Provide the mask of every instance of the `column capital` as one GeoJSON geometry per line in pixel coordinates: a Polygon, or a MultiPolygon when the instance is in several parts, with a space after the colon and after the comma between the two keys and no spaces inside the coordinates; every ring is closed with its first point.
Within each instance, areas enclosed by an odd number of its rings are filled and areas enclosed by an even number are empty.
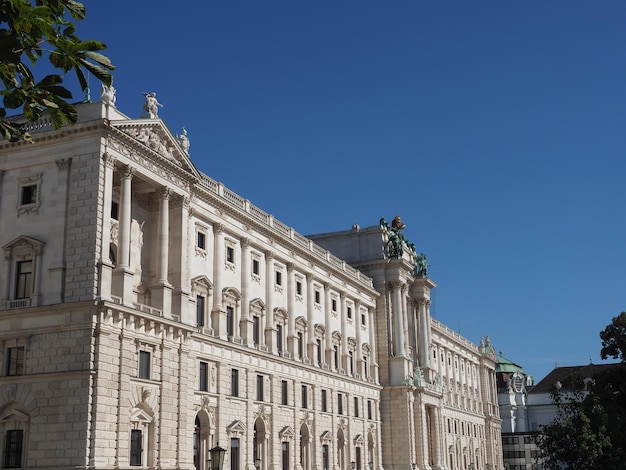
{"type": "Polygon", "coordinates": [[[135,169],[132,167],[128,165],[123,165],[120,169],[120,171],[122,178],[127,179],[131,179],[134,175],[135,169]]]}
{"type": "Polygon", "coordinates": [[[107,167],[113,169],[117,160],[110,154],[106,152],[102,154],[102,159],[106,166],[107,167]]]}
{"type": "Polygon", "coordinates": [[[55,164],[56,164],[59,170],[64,170],[69,168],[69,165],[71,161],[71,158],[61,158],[55,160],[55,164]]]}
{"type": "Polygon", "coordinates": [[[158,191],[161,198],[164,199],[170,199],[171,195],[172,195],[172,191],[169,187],[163,186],[161,187],[160,187],[158,191]]]}

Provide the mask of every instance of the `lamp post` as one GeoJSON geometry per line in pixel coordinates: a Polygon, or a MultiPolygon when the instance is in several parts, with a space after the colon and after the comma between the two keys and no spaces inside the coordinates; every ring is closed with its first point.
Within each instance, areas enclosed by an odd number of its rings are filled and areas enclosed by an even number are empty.
{"type": "Polygon", "coordinates": [[[351,461],[350,464],[352,470],[355,470],[356,466],[356,462],[355,461],[351,461]]]}
{"type": "Polygon", "coordinates": [[[412,463],[411,465],[413,470],[416,470],[417,468],[417,467],[416,463],[412,463]]]}
{"type": "Polygon", "coordinates": [[[369,469],[372,470],[374,466],[374,464],[371,460],[368,464],[369,469]]]}
{"type": "Polygon", "coordinates": [[[210,470],[222,470],[223,465],[226,452],[226,449],[220,447],[218,443],[215,447],[209,450],[211,466],[210,464],[210,470]]]}
{"type": "Polygon", "coordinates": [[[261,460],[260,458],[256,458],[254,462],[255,468],[258,470],[260,470],[261,466],[261,460]]]}

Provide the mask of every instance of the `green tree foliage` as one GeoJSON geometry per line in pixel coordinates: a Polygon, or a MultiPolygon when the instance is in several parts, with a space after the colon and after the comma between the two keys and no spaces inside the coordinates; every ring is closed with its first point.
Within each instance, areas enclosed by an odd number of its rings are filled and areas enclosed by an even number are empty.
{"type": "Polygon", "coordinates": [[[599,334],[602,341],[601,358],[605,359],[609,357],[615,358],[619,358],[622,362],[626,362],[626,312],[621,312],[619,316],[613,318],[611,323],[599,334]]]}
{"type": "Polygon", "coordinates": [[[73,0],[16,0],[0,0],[0,79],[4,88],[0,91],[1,104],[0,111],[0,130],[3,137],[9,141],[32,140],[22,125],[6,119],[8,109],[21,109],[27,121],[32,122],[38,119],[47,111],[50,115],[54,128],[60,128],[64,123],[73,124],[77,121],[77,109],[66,100],[73,98],[71,94],[62,84],[65,73],[73,70],[83,91],[88,87],[86,72],[91,73],[107,86],[111,86],[113,65],[107,57],[98,52],[106,48],[103,43],[92,40],[83,41],[75,33],[75,21],[85,19],[85,5],[73,0]],[[58,72],[47,75],[36,81],[32,67],[45,56],[58,72]]]}
{"type": "Polygon", "coordinates": [[[604,370],[590,379],[577,376],[569,377],[559,388],[555,387],[551,393],[552,398],[557,408],[557,415],[551,424],[542,427],[537,435],[537,443],[542,452],[546,469],[597,470],[626,470],[626,364],[623,359],[626,346],[626,314],[622,313],[611,322],[600,334],[603,347],[601,353],[602,358],[613,357],[620,357],[622,362],[604,370]]]}

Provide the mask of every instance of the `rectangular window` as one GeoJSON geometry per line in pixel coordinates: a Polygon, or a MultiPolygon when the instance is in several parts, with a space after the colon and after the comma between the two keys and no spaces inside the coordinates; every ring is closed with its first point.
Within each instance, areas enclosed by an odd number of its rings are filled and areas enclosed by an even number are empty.
{"type": "Polygon", "coordinates": [[[328,411],[327,394],[327,390],[323,389],[321,391],[321,410],[322,412],[326,412],[328,411]]]}
{"type": "Polygon", "coordinates": [[[336,299],[332,299],[331,302],[331,310],[334,312],[338,311],[337,310],[337,301],[336,299]]]}
{"type": "Polygon", "coordinates": [[[283,348],[283,325],[281,324],[277,324],[276,327],[276,345],[278,353],[282,352],[283,348]]]}
{"type": "Polygon", "coordinates": [[[373,407],[372,402],[373,401],[369,400],[367,402],[367,418],[371,420],[372,418],[373,420],[373,407]]]}
{"type": "Polygon", "coordinates": [[[231,372],[231,395],[235,397],[239,397],[239,370],[237,369],[232,369],[231,372]]]}
{"type": "Polygon", "coordinates": [[[349,372],[352,376],[354,373],[354,361],[353,352],[351,351],[349,351],[349,372]]]}
{"type": "Polygon", "coordinates": [[[280,271],[276,271],[275,276],[276,285],[281,286],[282,286],[282,274],[280,271]]]}
{"type": "Polygon", "coordinates": [[[320,292],[319,290],[315,290],[315,302],[316,304],[320,304],[320,292]]]}
{"type": "Polygon", "coordinates": [[[144,379],[150,379],[151,354],[147,351],[139,351],[139,373],[138,377],[144,379]]]}
{"type": "Polygon", "coordinates": [[[338,370],[339,366],[339,359],[338,346],[336,345],[333,346],[334,356],[334,366],[335,370],[338,370]]]}
{"type": "Polygon", "coordinates": [[[308,409],[308,386],[306,385],[302,385],[301,394],[301,407],[305,409],[308,409]]]}
{"type": "Polygon", "coordinates": [[[33,263],[31,259],[26,261],[19,261],[17,264],[15,299],[22,299],[29,298],[32,292],[32,287],[33,271],[32,273],[33,263]]]}
{"type": "Polygon", "coordinates": [[[298,295],[302,295],[302,283],[301,281],[297,281],[296,284],[296,294],[298,295]]]}
{"type": "Polygon", "coordinates": [[[21,464],[23,441],[23,430],[19,429],[14,430],[7,430],[5,437],[4,457],[3,468],[21,468],[21,464]]]}
{"type": "Polygon", "coordinates": [[[24,347],[11,347],[7,349],[7,364],[6,375],[11,376],[20,375],[24,375],[24,347]]]}
{"type": "Polygon", "coordinates": [[[254,275],[260,275],[260,264],[259,260],[255,259],[253,259],[252,262],[252,271],[254,275]]]}
{"type": "Polygon", "coordinates": [[[201,327],[205,325],[204,319],[205,303],[205,299],[202,295],[197,295],[196,298],[196,318],[197,326],[201,327]]]}
{"type": "Polygon", "coordinates": [[[365,326],[366,324],[366,316],[363,312],[361,315],[361,325],[365,326]]]}
{"type": "Polygon", "coordinates": [[[203,250],[206,248],[206,235],[202,232],[197,232],[197,247],[203,250]]]}
{"type": "Polygon", "coordinates": [[[37,185],[36,184],[32,185],[21,186],[21,205],[25,205],[34,204],[37,202],[37,185]]]}
{"type": "Polygon", "coordinates": [[[354,397],[354,415],[355,417],[359,417],[359,399],[358,397],[354,397]]]}
{"type": "Polygon", "coordinates": [[[343,415],[343,395],[342,393],[338,393],[337,396],[337,407],[338,411],[337,411],[339,415],[343,415]]]}
{"type": "Polygon", "coordinates": [[[260,319],[257,315],[253,316],[253,343],[256,344],[260,344],[260,340],[259,342],[260,336],[260,319]]]}
{"type": "Polygon", "coordinates": [[[131,432],[130,457],[130,466],[142,466],[142,430],[133,429],[131,432]]]}
{"type": "Polygon", "coordinates": [[[281,404],[284,405],[288,405],[288,383],[286,380],[282,380],[281,385],[281,404]]]}
{"type": "Polygon", "coordinates": [[[226,321],[227,335],[231,337],[234,336],[234,310],[232,306],[227,306],[226,309],[226,321]]]}
{"type": "Polygon", "coordinates": [[[289,451],[289,442],[282,442],[281,446],[282,450],[281,454],[281,460],[282,470],[290,470],[289,451]]]}
{"type": "Polygon", "coordinates": [[[202,391],[208,391],[208,363],[206,362],[200,361],[199,368],[199,390],[202,391]]]}
{"type": "Polygon", "coordinates": [[[230,470],[240,470],[240,440],[237,438],[231,438],[230,460],[231,460],[230,466],[230,470]]]}
{"type": "Polygon", "coordinates": [[[226,250],[226,261],[229,263],[234,263],[234,248],[232,247],[227,247],[226,250]]]}
{"type": "Polygon", "coordinates": [[[363,375],[365,378],[369,378],[369,373],[368,360],[367,356],[363,356],[363,375]]]}
{"type": "Polygon", "coordinates": [[[329,459],[330,461],[329,452],[329,445],[325,444],[322,447],[322,470],[329,470],[329,459]]]}
{"type": "Polygon", "coordinates": [[[352,308],[348,306],[347,309],[347,317],[348,319],[352,319],[352,308]]]}
{"type": "Polygon", "coordinates": [[[298,344],[298,355],[301,359],[303,356],[303,333],[300,331],[297,332],[298,344]]]}
{"type": "Polygon", "coordinates": [[[264,401],[264,376],[260,375],[257,375],[256,382],[256,400],[259,401],[264,401]]]}

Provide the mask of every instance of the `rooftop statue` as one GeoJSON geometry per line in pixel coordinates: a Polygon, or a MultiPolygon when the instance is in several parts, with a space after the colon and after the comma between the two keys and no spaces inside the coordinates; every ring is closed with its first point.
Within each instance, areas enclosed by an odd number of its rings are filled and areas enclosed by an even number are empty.
{"type": "Polygon", "coordinates": [[[405,225],[402,221],[400,216],[396,216],[392,221],[392,225],[390,227],[384,218],[380,218],[380,224],[383,229],[386,230],[388,238],[388,254],[390,258],[398,259],[403,257],[404,245],[407,244],[404,236],[401,230],[405,228],[405,225]]]}
{"type": "Polygon", "coordinates": [[[158,118],[158,106],[164,107],[156,98],[156,92],[148,93],[144,92],[145,101],[143,106],[144,112],[143,117],[154,119],[158,118]]]}
{"type": "Polygon", "coordinates": [[[400,230],[404,229],[406,225],[403,223],[400,216],[397,216],[393,219],[392,224],[392,229],[399,230],[400,230]]]}
{"type": "Polygon", "coordinates": [[[416,255],[415,257],[416,269],[416,276],[421,277],[427,277],[428,266],[429,266],[426,260],[426,256],[424,253],[420,253],[420,255],[416,255]]]}
{"type": "Polygon", "coordinates": [[[177,139],[185,152],[188,153],[189,147],[190,147],[190,143],[188,138],[186,129],[183,126],[181,136],[177,136],[177,139]]]}
{"type": "Polygon", "coordinates": [[[109,87],[103,84],[101,90],[101,98],[103,103],[110,106],[115,107],[116,95],[115,97],[116,90],[112,85],[109,87]]]}

